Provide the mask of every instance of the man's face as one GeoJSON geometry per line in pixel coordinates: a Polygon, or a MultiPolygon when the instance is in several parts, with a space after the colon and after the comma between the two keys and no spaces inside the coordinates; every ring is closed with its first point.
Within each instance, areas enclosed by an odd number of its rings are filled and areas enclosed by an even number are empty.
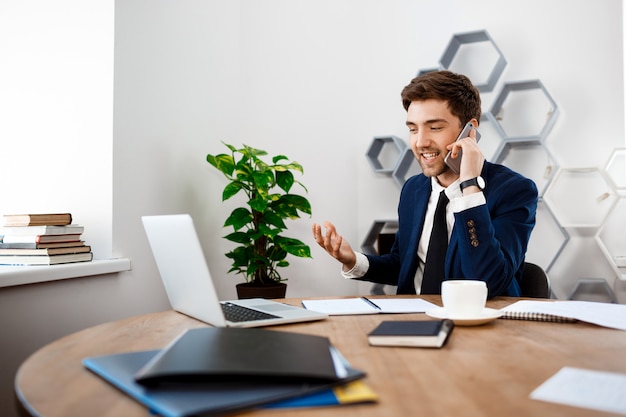
{"type": "Polygon", "coordinates": [[[423,101],[412,101],[408,109],[406,123],[410,133],[410,146],[425,175],[430,177],[434,176],[438,177],[440,183],[445,186],[459,177],[444,164],[444,159],[448,152],[446,147],[455,141],[461,130],[461,123],[458,117],[451,114],[446,101],[430,99],[423,101]]]}

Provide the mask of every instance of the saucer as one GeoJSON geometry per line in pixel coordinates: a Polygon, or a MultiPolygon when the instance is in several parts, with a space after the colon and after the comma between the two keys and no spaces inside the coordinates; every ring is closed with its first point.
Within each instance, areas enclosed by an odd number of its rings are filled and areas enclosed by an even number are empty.
{"type": "Polygon", "coordinates": [[[431,317],[441,319],[452,319],[456,325],[463,326],[475,326],[484,324],[492,321],[502,316],[503,312],[497,309],[484,308],[480,315],[475,317],[448,317],[445,308],[442,307],[427,311],[426,314],[431,317]]]}

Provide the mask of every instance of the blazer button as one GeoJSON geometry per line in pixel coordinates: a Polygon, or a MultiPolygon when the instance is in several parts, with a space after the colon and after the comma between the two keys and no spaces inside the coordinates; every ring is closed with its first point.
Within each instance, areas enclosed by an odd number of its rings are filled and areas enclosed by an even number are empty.
{"type": "Polygon", "coordinates": [[[467,223],[467,226],[470,227],[474,227],[475,224],[473,220],[469,220],[467,223]]]}
{"type": "Polygon", "coordinates": [[[472,240],[471,242],[472,246],[476,247],[480,245],[479,244],[478,240],[472,240]]]}

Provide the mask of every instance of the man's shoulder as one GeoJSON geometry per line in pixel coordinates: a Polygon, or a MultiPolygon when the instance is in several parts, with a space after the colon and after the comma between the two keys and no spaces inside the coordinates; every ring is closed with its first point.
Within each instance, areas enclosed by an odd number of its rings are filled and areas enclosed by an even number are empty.
{"type": "Polygon", "coordinates": [[[485,161],[485,165],[483,169],[483,175],[488,185],[499,185],[508,187],[514,184],[518,187],[524,187],[524,186],[532,188],[536,190],[536,186],[533,180],[503,165],[498,164],[485,161]]]}
{"type": "Polygon", "coordinates": [[[485,164],[483,170],[483,175],[486,179],[489,178],[494,178],[498,177],[504,179],[510,179],[529,180],[528,178],[506,166],[499,164],[489,162],[485,160],[485,164]]]}
{"type": "Polygon", "coordinates": [[[419,174],[415,175],[414,175],[407,179],[404,184],[403,187],[408,188],[415,188],[427,186],[430,187],[431,182],[431,178],[426,176],[422,173],[419,174]]]}

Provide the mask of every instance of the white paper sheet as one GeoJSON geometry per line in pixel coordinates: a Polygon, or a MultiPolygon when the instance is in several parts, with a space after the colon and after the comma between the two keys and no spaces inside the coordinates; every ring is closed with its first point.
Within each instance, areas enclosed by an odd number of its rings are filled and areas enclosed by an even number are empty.
{"type": "Polygon", "coordinates": [[[556,403],[590,409],[622,414],[626,415],[626,374],[615,373],[564,367],[541,385],[530,394],[531,399],[556,403]]]}
{"type": "Polygon", "coordinates": [[[303,300],[302,303],[304,307],[310,310],[321,312],[331,315],[345,315],[368,314],[391,313],[422,313],[437,308],[438,306],[422,299],[416,298],[371,298],[359,297],[357,298],[325,299],[303,300]]]}

